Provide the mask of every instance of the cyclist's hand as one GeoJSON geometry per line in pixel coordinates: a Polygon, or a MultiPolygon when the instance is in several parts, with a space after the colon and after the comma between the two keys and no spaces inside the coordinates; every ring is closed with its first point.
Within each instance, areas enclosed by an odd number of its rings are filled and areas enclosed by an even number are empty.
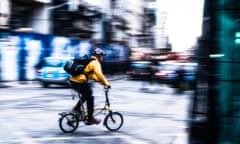
{"type": "Polygon", "coordinates": [[[105,86],[105,88],[110,89],[111,87],[111,85],[107,85],[109,86],[105,86]]]}

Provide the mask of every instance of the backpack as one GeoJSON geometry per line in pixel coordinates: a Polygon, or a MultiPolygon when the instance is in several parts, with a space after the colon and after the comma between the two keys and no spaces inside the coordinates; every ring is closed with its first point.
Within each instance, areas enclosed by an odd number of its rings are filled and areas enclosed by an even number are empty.
{"type": "Polygon", "coordinates": [[[94,60],[92,59],[84,58],[86,59],[77,58],[79,59],[73,59],[66,62],[64,66],[64,70],[69,74],[73,76],[80,75],[78,74],[82,74],[84,73],[84,69],[90,61],[94,60]]]}

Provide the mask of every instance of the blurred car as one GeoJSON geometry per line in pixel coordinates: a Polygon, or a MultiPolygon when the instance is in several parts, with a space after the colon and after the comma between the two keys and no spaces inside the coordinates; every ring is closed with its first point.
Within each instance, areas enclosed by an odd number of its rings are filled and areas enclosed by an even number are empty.
{"type": "Polygon", "coordinates": [[[64,71],[63,67],[67,60],[71,59],[73,58],[59,57],[47,57],[43,60],[41,68],[37,69],[37,79],[43,87],[47,87],[51,84],[66,85],[68,84],[68,79],[70,76],[69,74],[64,71]]]}
{"type": "Polygon", "coordinates": [[[171,63],[167,63],[163,62],[158,66],[158,70],[155,72],[154,76],[155,74],[155,77],[159,82],[168,83],[174,79],[174,77],[178,76],[177,75],[176,71],[177,69],[177,65],[171,63]]]}
{"type": "Polygon", "coordinates": [[[189,83],[190,86],[196,79],[196,73],[198,64],[196,63],[186,63],[168,62],[161,62],[159,66],[158,67],[158,71],[154,74],[156,79],[159,81],[159,82],[168,84],[174,87],[175,87],[176,82],[178,79],[178,75],[177,71],[181,68],[185,70],[185,73],[183,78],[185,82],[189,83]]]}
{"type": "Polygon", "coordinates": [[[132,79],[147,80],[151,77],[151,62],[149,61],[134,61],[130,63],[129,68],[126,72],[127,75],[132,79]]]}

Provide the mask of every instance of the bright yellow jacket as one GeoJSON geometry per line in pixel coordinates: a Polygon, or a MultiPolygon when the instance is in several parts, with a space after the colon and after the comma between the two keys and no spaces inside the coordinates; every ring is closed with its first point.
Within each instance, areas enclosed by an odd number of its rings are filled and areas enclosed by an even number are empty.
{"type": "Polygon", "coordinates": [[[92,58],[95,60],[93,60],[86,66],[84,70],[84,74],[81,74],[74,76],[71,77],[70,80],[77,83],[84,83],[88,81],[88,79],[92,79],[96,82],[99,82],[105,86],[110,86],[110,84],[107,80],[103,74],[101,65],[99,61],[98,61],[96,57],[93,56],[92,58]]]}

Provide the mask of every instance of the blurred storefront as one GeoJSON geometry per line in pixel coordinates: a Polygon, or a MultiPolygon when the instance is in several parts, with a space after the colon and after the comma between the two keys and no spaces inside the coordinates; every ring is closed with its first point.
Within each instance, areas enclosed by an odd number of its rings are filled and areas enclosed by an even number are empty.
{"type": "MultiPolygon", "coordinates": [[[[0,42],[0,70],[1,81],[16,80],[24,81],[29,80],[34,80],[36,77],[36,71],[41,65],[42,60],[46,57],[80,57],[86,55],[91,56],[94,46],[96,46],[92,41],[81,39],[75,39],[66,37],[51,35],[38,34],[30,32],[11,32],[7,31],[5,32],[1,31],[0,34],[1,35],[0,42]]],[[[126,70],[128,64],[130,52],[129,48],[125,45],[115,44],[99,44],[98,46],[102,48],[107,54],[104,60],[104,71],[109,73],[120,72],[126,70]]]]}

